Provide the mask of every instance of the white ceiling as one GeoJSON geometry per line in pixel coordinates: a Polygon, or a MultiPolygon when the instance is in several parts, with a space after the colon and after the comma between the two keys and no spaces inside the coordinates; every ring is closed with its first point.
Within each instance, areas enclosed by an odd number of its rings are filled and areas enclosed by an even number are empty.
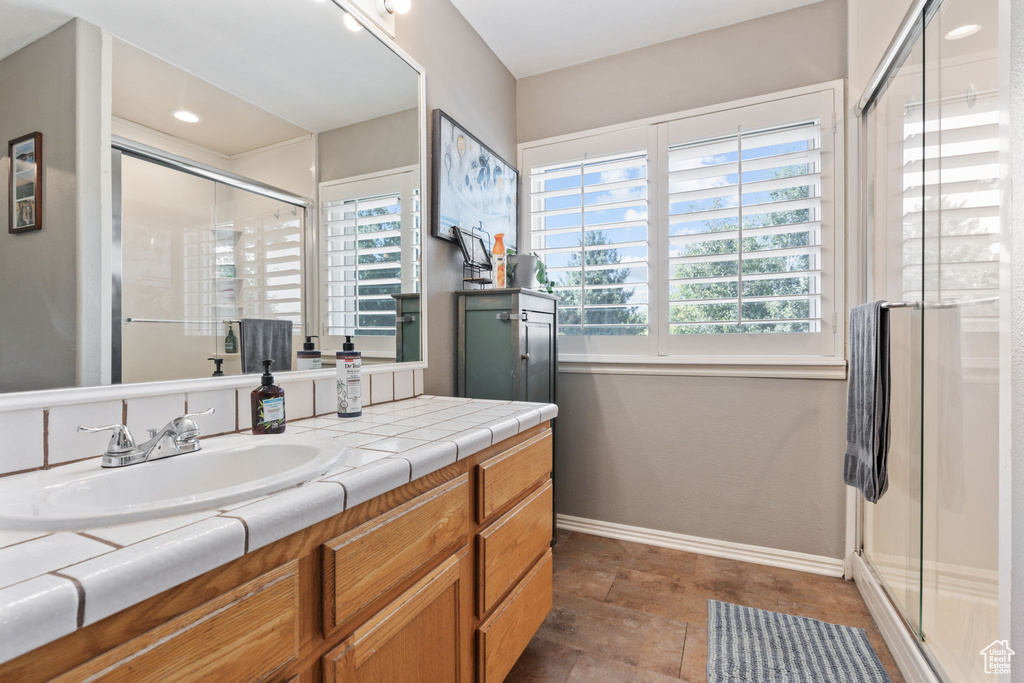
{"type": "Polygon", "coordinates": [[[451,0],[457,8],[517,79],[581,63],[799,7],[816,3],[822,0],[477,0],[451,0]]]}
{"type": "Polygon", "coordinates": [[[175,66],[123,41],[114,39],[112,50],[113,73],[112,92],[112,113],[116,116],[214,151],[230,156],[300,137],[309,132],[175,66]],[[178,109],[186,109],[201,116],[200,124],[180,122],[169,113],[178,109]]]}
{"type": "Polygon", "coordinates": [[[0,59],[4,58],[48,34],[68,21],[68,17],[58,13],[49,12],[13,4],[3,4],[0,13],[0,59]]]}
{"type": "Polygon", "coordinates": [[[0,0],[0,26],[7,28],[9,16],[18,16],[28,9],[50,15],[77,16],[138,47],[285,120],[312,132],[320,132],[412,108],[419,103],[416,71],[365,30],[353,34],[342,25],[344,12],[333,3],[310,0],[0,0]]]}

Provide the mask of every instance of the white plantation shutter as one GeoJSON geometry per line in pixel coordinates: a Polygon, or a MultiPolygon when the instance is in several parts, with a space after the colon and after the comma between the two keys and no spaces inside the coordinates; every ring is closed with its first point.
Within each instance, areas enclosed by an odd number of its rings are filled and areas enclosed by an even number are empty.
{"type": "Polygon", "coordinates": [[[903,120],[904,190],[904,300],[955,301],[987,300],[958,309],[965,331],[990,331],[998,329],[998,302],[991,300],[999,294],[1000,250],[999,125],[998,92],[984,92],[944,99],[940,106],[928,108],[937,114],[923,124],[921,106],[908,107],[903,120]],[[928,211],[927,233],[922,254],[921,211],[928,211]],[[921,291],[922,263],[926,291],[921,291]]]}
{"type": "Polygon", "coordinates": [[[836,211],[841,188],[834,169],[840,128],[836,122],[838,88],[827,88],[758,102],[726,104],[718,110],[605,132],[584,132],[575,137],[524,145],[520,157],[530,185],[525,221],[533,250],[543,258],[560,297],[561,355],[565,360],[620,359],[629,362],[651,362],[685,357],[744,356],[748,357],[819,356],[830,362],[842,353],[842,323],[835,314],[842,302],[841,213],[836,211]]]}
{"type": "Polygon", "coordinates": [[[303,286],[303,217],[301,209],[262,198],[246,199],[241,204],[251,203],[250,215],[240,221],[241,232],[238,249],[242,263],[236,265],[241,282],[240,306],[243,317],[289,320],[295,324],[302,324],[303,286]]]}
{"type": "Polygon", "coordinates": [[[721,138],[670,145],[668,152],[669,330],[671,334],[726,334],[737,333],[818,332],[821,328],[821,224],[820,125],[815,121],[789,125],[779,129],[743,131],[721,138]]]}
{"type": "Polygon", "coordinates": [[[393,351],[396,323],[396,303],[393,294],[419,292],[420,227],[419,220],[419,191],[413,184],[416,172],[403,172],[362,181],[325,183],[321,188],[323,283],[323,333],[331,347],[340,344],[340,337],[348,335],[364,337],[389,337],[377,343],[363,340],[359,348],[377,351],[393,351]]]}
{"type": "Polygon", "coordinates": [[[646,335],[648,331],[648,228],[647,159],[644,151],[530,169],[532,250],[541,257],[560,297],[559,316],[560,332],[565,335],[646,335]]]}

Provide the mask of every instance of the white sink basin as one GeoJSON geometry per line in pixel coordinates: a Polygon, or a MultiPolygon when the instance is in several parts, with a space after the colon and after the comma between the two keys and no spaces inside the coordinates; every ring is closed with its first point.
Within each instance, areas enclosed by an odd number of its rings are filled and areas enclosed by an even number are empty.
{"type": "Polygon", "coordinates": [[[232,503],[281,490],[323,475],[344,457],[346,449],[338,446],[280,442],[276,443],[252,443],[203,449],[198,452],[120,468],[101,469],[98,459],[0,480],[0,529],[23,530],[76,530],[175,515],[232,503]]]}

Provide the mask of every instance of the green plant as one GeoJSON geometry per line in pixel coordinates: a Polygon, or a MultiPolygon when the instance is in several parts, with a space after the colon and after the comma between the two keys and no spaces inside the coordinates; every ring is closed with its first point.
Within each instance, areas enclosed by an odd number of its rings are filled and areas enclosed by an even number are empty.
{"type": "Polygon", "coordinates": [[[550,294],[554,293],[552,282],[548,280],[546,266],[543,260],[535,253],[531,254],[538,257],[537,274],[537,280],[540,286],[540,290],[550,294]]]}

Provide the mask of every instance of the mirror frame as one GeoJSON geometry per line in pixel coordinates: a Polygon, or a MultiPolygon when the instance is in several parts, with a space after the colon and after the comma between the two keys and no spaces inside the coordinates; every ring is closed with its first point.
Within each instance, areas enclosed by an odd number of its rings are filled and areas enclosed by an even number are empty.
{"type": "MultiPolygon", "coordinates": [[[[0,394],[0,411],[54,407],[106,400],[119,400],[180,393],[247,388],[253,387],[253,375],[240,374],[223,377],[209,377],[123,384],[90,385],[0,394]]],[[[424,68],[409,55],[352,0],[331,0],[334,5],[356,18],[367,31],[416,71],[418,87],[419,170],[421,203],[426,196],[428,165],[427,142],[426,74],[424,68]]],[[[428,367],[428,275],[426,242],[421,238],[420,288],[421,300],[421,357],[419,361],[366,365],[363,374],[424,370],[428,367]]],[[[317,370],[276,373],[282,383],[336,378],[336,368],[317,370]]],[[[306,263],[320,263],[315,253],[319,236],[320,216],[315,216],[311,237],[305,245],[306,263]]],[[[421,235],[430,236],[429,213],[421,208],[421,235]]],[[[100,143],[102,149],[111,150],[110,128],[106,125],[100,143]]],[[[306,292],[306,304],[309,311],[309,299],[318,299],[317,292],[306,292]]],[[[80,382],[83,378],[81,366],[76,373],[80,382]]],[[[109,202],[101,199],[103,206],[109,208],[109,202]]],[[[109,350],[103,350],[104,354],[109,358],[109,350]]],[[[319,211],[317,196],[315,210],[319,211]]],[[[79,327],[83,321],[75,320],[79,327]]]]}

